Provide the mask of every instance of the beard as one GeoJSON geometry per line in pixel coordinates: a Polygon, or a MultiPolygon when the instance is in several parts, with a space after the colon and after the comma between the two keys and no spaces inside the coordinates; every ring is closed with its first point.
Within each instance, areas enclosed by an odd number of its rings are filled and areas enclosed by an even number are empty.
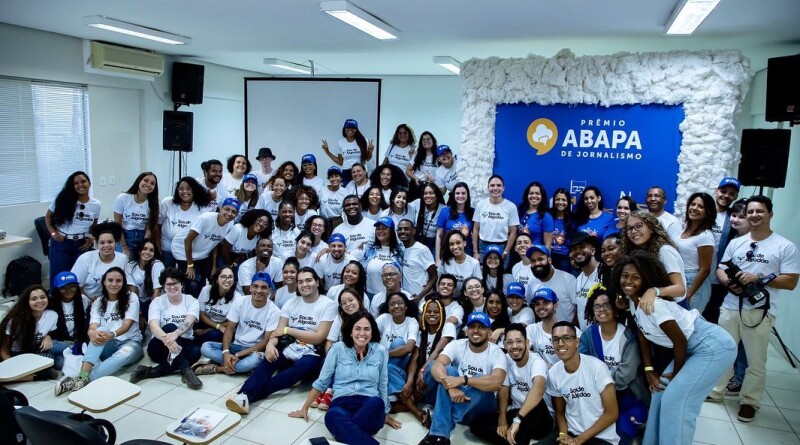
{"type": "Polygon", "coordinates": [[[580,269],[587,265],[591,262],[593,256],[589,255],[585,255],[585,257],[583,261],[572,260],[571,262],[576,268],[580,269]]]}
{"type": "Polygon", "coordinates": [[[552,267],[550,264],[547,264],[543,266],[537,266],[532,268],[532,273],[537,279],[541,280],[547,277],[551,273],[552,267]]]}

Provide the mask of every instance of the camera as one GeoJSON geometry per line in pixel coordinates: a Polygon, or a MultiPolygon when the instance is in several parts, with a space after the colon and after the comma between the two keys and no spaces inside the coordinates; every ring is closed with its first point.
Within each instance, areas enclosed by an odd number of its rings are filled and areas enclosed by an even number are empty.
{"type": "Polygon", "coordinates": [[[731,283],[736,285],[741,289],[740,298],[747,298],[750,304],[754,306],[761,303],[763,301],[770,295],[766,287],[767,284],[777,277],[775,274],[771,274],[756,281],[745,284],[742,283],[736,275],[742,270],[730,261],[722,263],[720,263],[726,266],[725,272],[731,283]]]}

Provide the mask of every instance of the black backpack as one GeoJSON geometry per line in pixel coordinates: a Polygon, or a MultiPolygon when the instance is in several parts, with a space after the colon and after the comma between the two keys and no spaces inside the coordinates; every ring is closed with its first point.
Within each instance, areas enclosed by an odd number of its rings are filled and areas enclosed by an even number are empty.
{"type": "Polygon", "coordinates": [[[37,260],[29,256],[23,256],[10,262],[7,267],[6,272],[4,290],[4,295],[9,296],[19,295],[26,287],[36,284],[41,285],[41,280],[42,264],[37,260]]]}
{"type": "Polygon", "coordinates": [[[18,391],[0,387],[0,444],[21,445],[27,442],[26,437],[22,431],[14,416],[15,406],[28,406],[28,401],[26,397],[18,391]]]}

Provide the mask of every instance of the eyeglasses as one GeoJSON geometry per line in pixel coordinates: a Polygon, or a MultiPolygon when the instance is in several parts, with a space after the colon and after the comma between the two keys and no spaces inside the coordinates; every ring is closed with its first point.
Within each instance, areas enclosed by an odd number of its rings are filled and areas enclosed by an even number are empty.
{"type": "Polygon", "coordinates": [[[219,279],[227,281],[229,280],[233,280],[234,278],[234,276],[232,275],[221,275],[220,274],[219,279]]]}
{"type": "Polygon", "coordinates": [[[750,245],[750,250],[745,254],[746,258],[746,261],[751,262],[753,261],[754,253],[754,252],[757,247],[757,242],[752,242],[750,245]]]}
{"type": "Polygon", "coordinates": [[[601,304],[597,304],[593,305],[593,310],[596,311],[601,311],[601,310],[605,311],[610,310],[612,306],[611,305],[610,303],[605,303],[601,304]]]}
{"type": "Polygon", "coordinates": [[[165,282],[164,287],[169,287],[171,288],[178,287],[182,284],[180,282],[176,281],[172,282],[165,282]]]}
{"type": "Polygon", "coordinates": [[[572,341],[577,338],[576,336],[568,335],[563,335],[565,336],[557,337],[552,337],[551,342],[553,344],[568,343],[572,341]]]}
{"type": "Polygon", "coordinates": [[[396,272],[387,272],[389,273],[385,273],[381,274],[381,277],[384,278],[392,278],[400,275],[396,272]]]}
{"type": "Polygon", "coordinates": [[[400,307],[405,306],[405,302],[399,301],[401,302],[392,302],[388,303],[388,306],[391,307],[400,307]]]}
{"type": "Polygon", "coordinates": [[[637,232],[641,232],[642,231],[644,227],[644,223],[643,222],[639,222],[630,226],[626,227],[625,231],[629,234],[635,231],[637,232]]]}

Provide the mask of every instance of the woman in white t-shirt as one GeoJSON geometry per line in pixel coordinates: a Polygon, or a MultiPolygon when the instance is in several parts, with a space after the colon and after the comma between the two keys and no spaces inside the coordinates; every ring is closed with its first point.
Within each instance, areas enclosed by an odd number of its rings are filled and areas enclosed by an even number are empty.
{"type": "Polygon", "coordinates": [[[266,210],[271,214],[273,222],[278,220],[278,209],[280,204],[287,189],[287,181],[282,177],[278,176],[274,176],[267,182],[267,186],[260,196],[257,208],[266,210]]]}
{"type": "Polygon", "coordinates": [[[333,301],[337,301],[343,289],[349,287],[354,289],[362,295],[366,295],[366,284],[367,280],[366,271],[361,263],[355,260],[352,260],[346,264],[342,271],[341,284],[335,285],[328,289],[327,297],[333,301]]]}
{"type": "Polygon", "coordinates": [[[367,273],[367,278],[366,295],[371,300],[374,295],[384,290],[381,274],[384,265],[393,262],[397,264],[402,274],[402,258],[403,252],[402,245],[399,241],[396,234],[394,223],[390,217],[382,217],[374,224],[375,230],[375,235],[373,239],[369,241],[364,251],[362,262],[367,273]]]}
{"type": "Polygon", "coordinates": [[[87,333],[88,325],[87,312],[90,302],[88,298],[80,294],[76,276],[71,272],[62,272],[57,276],[51,289],[51,296],[48,308],[57,314],[58,318],[56,330],[51,335],[53,342],[51,353],[55,362],[53,366],[57,369],[62,369],[64,361],[63,351],[68,348],[72,348],[77,344],[77,348],[88,341],[87,333]]]}
{"type": "Polygon", "coordinates": [[[416,153],[412,162],[406,167],[406,174],[410,180],[410,187],[413,189],[418,189],[421,182],[435,183],[435,172],[439,165],[436,153],[437,141],[433,134],[428,131],[424,131],[420,137],[420,148],[416,153]]]}
{"type": "Polygon", "coordinates": [[[489,244],[501,246],[503,260],[508,267],[508,253],[512,251],[519,223],[519,217],[517,207],[510,201],[504,198],[503,193],[505,188],[503,178],[498,175],[492,175],[488,182],[488,197],[477,203],[473,217],[474,224],[473,231],[473,246],[478,246],[473,255],[476,259],[481,260],[489,244]]]}
{"type": "Polygon", "coordinates": [[[327,156],[335,163],[343,168],[342,173],[343,185],[348,185],[350,181],[354,179],[351,170],[355,163],[360,163],[364,165],[372,158],[374,147],[372,140],[367,140],[358,129],[358,122],[354,119],[347,119],[343,125],[342,132],[342,138],[337,141],[337,151],[335,155],[329,147],[327,140],[323,139],[321,147],[327,156]]]}
{"type": "Polygon", "coordinates": [[[290,300],[297,296],[297,274],[300,268],[299,263],[295,257],[289,257],[284,262],[281,270],[283,281],[283,285],[274,292],[274,302],[278,308],[281,308],[290,300]]]}
{"type": "Polygon", "coordinates": [[[328,243],[323,240],[323,238],[328,238],[325,236],[326,230],[326,219],[319,215],[315,215],[306,220],[305,230],[309,231],[313,236],[311,249],[311,253],[315,255],[315,257],[319,257],[327,251],[328,247],[328,243]]]}
{"type": "Polygon", "coordinates": [[[136,259],[144,238],[150,238],[155,231],[160,219],[158,215],[160,204],[159,199],[157,179],[154,173],[148,171],[140,174],[128,190],[117,197],[112,205],[114,221],[122,227],[123,235],[117,248],[129,258],[136,259]]]}
{"type": "Polygon", "coordinates": [[[270,238],[272,234],[274,226],[271,215],[268,211],[261,209],[256,209],[249,212],[237,223],[232,226],[230,230],[220,244],[220,251],[221,255],[218,255],[217,266],[229,265],[233,266],[234,271],[238,271],[238,265],[254,255],[254,252],[259,239],[264,238],[270,238]]]}
{"type": "Polygon", "coordinates": [[[80,372],[77,378],[66,377],[56,386],[55,396],[68,391],[77,391],[96,379],[113,374],[123,367],[138,362],[142,357],[142,334],[138,327],[139,311],[139,300],[129,291],[124,271],[120,268],[114,266],[104,274],[102,296],[93,302],[88,333],[89,341],[82,360],[80,372]]]}
{"type": "MultiPolygon", "coordinates": [[[[361,198],[371,185],[368,175],[368,171],[364,165],[360,163],[354,163],[351,169],[352,180],[349,184],[341,186],[345,188],[346,194],[352,194],[361,198]]],[[[343,175],[343,170],[341,174],[343,175]]]]}
{"type": "Polygon", "coordinates": [[[382,212],[380,216],[386,216],[391,218],[396,228],[398,226],[400,221],[404,219],[408,219],[412,221],[416,220],[417,216],[417,203],[408,203],[408,191],[404,188],[394,188],[390,194],[389,207],[382,212]]]}
{"type": "Polygon", "coordinates": [[[401,124],[397,126],[382,164],[390,164],[396,166],[405,172],[415,154],[415,139],[413,131],[407,124],[401,124]]]}
{"type": "Polygon", "coordinates": [[[481,278],[482,274],[479,261],[475,258],[467,256],[465,251],[466,239],[462,232],[458,230],[452,230],[446,233],[443,242],[444,247],[441,250],[441,262],[439,268],[439,275],[450,274],[456,277],[457,282],[455,291],[456,295],[460,294],[464,282],[467,278],[472,277],[481,278]]]}
{"type": "Polygon", "coordinates": [[[199,312],[199,319],[194,327],[194,342],[200,346],[207,341],[222,342],[223,336],[228,325],[227,314],[235,300],[242,297],[236,290],[236,275],[233,269],[229,267],[221,267],[211,279],[211,284],[203,287],[198,298],[199,312]]]}
{"type": "Polygon", "coordinates": [[[388,208],[388,200],[385,199],[380,187],[374,186],[370,186],[360,197],[363,217],[371,220],[376,221],[382,216],[384,211],[388,208]]]}
{"type": "Polygon", "coordinates": [[[395,292],[388,295],[385,303],[380,306],[380,314],[376,320],[381,336],[380,342],[389,352],[389,369],[388,394],[396,397],[402,405],[413,404],[412,396],[416,372],[417,362],[412,359],[417,348],[416,343],[419,335],[418,306],[414,303],[402,292],[395,292]]]}
{"type": "Polygon", "coordinates": [[[391,197],[392,191],[398,188],[408,189],[408,182],[402,170],[391,164],[386,164],[378,167],[370,174],[370,181],[372,186],[379,187],[386,201],[391,205],[391,197]]]}
{"type": "Polygon", "coordinates": [[[702,192],[698,192],[691,195],[688,200],[685,216],[684,230],[678,238],[673,240],[684,262],[687,291],[686,300],[692,308],[702,313],[710,298],[711,292],[711,282],[710,275],[713,262],[715,246],[715,240],[712,230],[716,220],[716,205],[713,198],[709,194],[702,192]]]}
{"type": "Polygon", "coordinates": [[[233,196],[242,183],[243,177],[251,172],[252,166],[250,162],[244,155],[231,155],[227,160],[227,172],[223,174],[222,180],[220,181],[220,185],[224,187],[227,192],[227,196],[233,196]]]}
{"type": "Polygon", "coordinates": [[[417,209],[416,221],[414,220],[416,228],[416,239],[428,247],[432,254],[435,254],[436,248],[437,226],[440,214],[446,206],[441,192],[437,186],[433,183],[422,182],[421,198],[410,203],[417,209]]]}
{"type": "Polygon", "coordinates": [[[144,240],[140,250],[139,259],[130,261],[125,266],[126,276],[131,280],[128,284],[131,292],[138,296],[140,315],[140,323],[143,319],[145,323],[140,326],[143,333],[144,331],[150,302],[161,294],[161,286],[159,283],[159,278],[165,267],[163,263],[159,260],[160,254],[158,248],[152,240],[148,238],[144,240]]]}
{"type": "Polygon", "coordinates": [[[192,223],[203,213],[211,211],[212,199],[207,190],[194,178],[187,176],[182,178],[176,185],[173,196],[165,198],[160,202],[159,221],[161,225],[161,241],[162,261],[166,267],[175,267],[175,259],[172,253],[172,242],[176,235],[188,232],[192,223]]]}
{"type": "Polygon", "coordinates": [[[736,344],[725,330],[704,320],[696,310],[686,311],[673,302],[661,299],[655,299],[653,311],[648,315],[642,308],[643,296],[648,289],[666,287],[670,281],[662,264],[652,254],[637,252],[623,259],[614,268],[614,283],[618,283],[620,291],[627,296],[641,335],[649,342],[668,348],[673,348],[675,358],[660,375],[654,371],[648,348],[642,346],[642,359],[652,399],[643,443],[691,443],[695,434],[696,420],[700,413],[701,406],[719,378],[732,366],[736,356],[736,344]]]}
{"type": "Polygon", "coordinates": [[[310,231],[304,230],[295,238],[296,246],[295,251],[293,256],[298,260],[299,266],[300,268],[305,267],[314,267],[316,255],[311,252],[314,237],[310,231]]]}
{"type": "Polygon", "coordinates": [[[486,289],[479,277],[469,277],[464,280],[460,295],[459,302],[463,309],[463,317],[460,321],[463,326],[463,330],[466,331],[466,321],[470,314],[474,312],[485,312],[486,298],[486,289]]]}
{"type": "Polygon", "coordinates": [[[294,200],[296,204],[295,213],[295,226],[301,231],[305,229],[307,220],[313,216],[318,215],[319,199],[317,192],[313,187],[302,185],[297,187],[293,190],[294,200]]]}
{"type": "Polygon", "coordinates": [[[95,226],[93,230],[97,243],[97,250],[84,253],[80,256],[71,270],[76,276],[82,293],[93,301],[101,295],[102,287],[102,277],[105,272],[112,267],[120,267],[123,271],[128,260],[126,255],[116,250],[117,243],[121,236],[121,227],[113,222],[104,222],[95,226]]]}
{"type": "Polygon", "coordinates": [[[241,204],[237,217],[235,221],[238,222],[251,210],[257,208],[260,197],[260,194],[258,188],[258,178],[252,174],[247,174],[243,176],[240,186],[235,191],[233,195],[241,204]]]}
{"type": "MultiPolygon", "coordinates": [[[[31,353],[49,357],[50,351],[53,345],[51,335],[57,328],[58,315],[53,311],[48,309],[48,297],[44,288],[40,285],[33,285],[23,290],[17,301],[0,323],[0,361],[4,361],[21,354],[31,353]]],[[[58,374],[54,368],[48,368],[33,374],[22,377],[16,381],[44,380],[57,378],[58,374]]]]}
{"type": "Polygon", "coordinates": [[[295,206],[291,200],[283,200],[279,206],[279,216],[275,223],[275,227],[272,235],[273,245],[273,254],[278,257],[284,260],[295,255],[296,243],[296,237],[300,234],[300,230],[295,226],[295,206]]]}
{"type": "Polygon", "coordinates": [[[500,290],[501,292],[505,291],[505,286],[513,280],[512,274],[505,273],[507,272],[502,260],[502,251],[500,246],[496,245],[489,245],[486,250],[481,267],[483,284],[486,289],[490,291],[496,289],[500,290]]]}
{"type": "Polygon", "coordinates": [[[316,159],[313,154],[304,154],[301,159],[302,185],[313,188],[318,195],[320,191],[324,186],[324,182],[318,175],[318,168],[316,159]]]}

